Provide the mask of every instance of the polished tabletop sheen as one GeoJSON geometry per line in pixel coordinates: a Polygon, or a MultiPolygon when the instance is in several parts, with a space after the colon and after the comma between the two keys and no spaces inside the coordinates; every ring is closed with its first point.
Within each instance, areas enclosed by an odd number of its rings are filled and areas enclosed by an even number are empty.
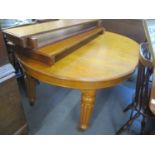
{"type": "MultiPolygon", "coordinates": [[[[99,88],[105,82],[112,80],[118,79],[130,75],[134,70],[138,62],[138,55],[139,45],[134,41],[124,36],[114,33],[109,32],[105,32],[105,33],[101,35],[87,44],[83,46],[64,58],[57,62],[52,66],[48,66],[44,64],[31,59],[27,58],[23,56],[19,56],[19,58],[22,63],[31,73],[36,72],[43,76],[46,76],[55,78],[54,84],[59,83],[58,80],[77,82],[75,81],[81,82],[92,83],[96,82],[101,85],[97,85],[93,87],[99,88]]],[[[73,87],[67,84],[57,84],[64,86],[69,87],[73,87]]],[[[40,80],[45,79],[41,77],[40,80]]],[[[75,88],[79,88],[76,85],[75,88]]]]}
{"type": "MultiPolygon", "coordinates": [[[[135,69],[138,63],[138,57],[139,45],[134,41],[128,38],[121,35],[109,32],[104,33],[93,40],[81,47],[62,59],[58,61],[53,65],[49,66],[37,61],[28,58],[22,55],[17,55],[19,60],[24,68],[26,73],[27,89],[29,99],[30,103],[34,103],[35,99],[35,79],[37,79],[50,84],[60,86],[79,89],[81,92],[81,99],[80,122],[80,128],[84,130],[88,128],[90,120],[94,107],[96,97],[96,93],[97,89],[113,86],[129,78],[135,69]]],[[[53,50],[51,48],[47,50],[53,50]]]]}

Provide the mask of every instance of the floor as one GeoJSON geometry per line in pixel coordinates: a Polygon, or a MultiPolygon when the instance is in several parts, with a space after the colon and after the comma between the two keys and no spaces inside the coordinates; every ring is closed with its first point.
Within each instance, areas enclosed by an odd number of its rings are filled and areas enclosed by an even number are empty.
{"type": "MultiPolygon", "coordinates": [[[[35,106],[30,106],[26,97],[25,93],[25,89],[24,85],[19,82],[21,95],[22,95],[22,102],[29,127],[29,134],[40,135],[91,135],[108,135],[114,134],[128,119],[131,111],[124,113],[123,110],[132,100],[134,92],[135,82],[135,77],[125,82],[114,87],[103,89],[98,90],[97,94],[96,103],[89,128],[85,131],[79,130],[80,103],[80,92],[77,90],[59,87],[46,84],[41,82],[37,86],[37,98],[35,106]]],[[[138,134],[140,126],[140,119],[133,124],[130,130],[122,133],[123,134],[138,134]]]]}

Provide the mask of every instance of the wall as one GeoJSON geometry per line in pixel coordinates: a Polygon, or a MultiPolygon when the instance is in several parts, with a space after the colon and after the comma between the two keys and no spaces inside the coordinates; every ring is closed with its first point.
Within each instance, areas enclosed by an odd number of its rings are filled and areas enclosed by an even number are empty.
{"type": "Polygon", "coordinates": [[[122,34],[129,37],[129,38],[133,39],[139,43],[143,42],[144,40],[145,42],[145,36],[142,20],[138,19],[103,19],[102,22],[103,22],[103,26],[105,27],[107,31],[115,32],[121,34],[122,34]]]}

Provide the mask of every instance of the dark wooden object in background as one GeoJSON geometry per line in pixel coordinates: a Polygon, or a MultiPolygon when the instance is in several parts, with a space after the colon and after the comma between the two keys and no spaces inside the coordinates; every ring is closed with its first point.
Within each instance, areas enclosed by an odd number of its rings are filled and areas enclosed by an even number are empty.
{"type": "Polygon", "coordinates": [[[6,63],[8,62],[7,55],[7,54],[4,41],[3,36],[1,30],[0,31],[0,66],[1,66],[6,63]]]}
{"type": "Polygon", "coordinates": [[[109,31],[121,34],[126,36],[138,42],[139,43],[144,42],[146,39],[144,30],[142,20],[138,19],[103,19],[102,21],[103,25],[107,31],[109,31]]]}
{"type": "Polygon", "coordinates": [[[24,114],[22,104],[21,106],[21,102],[18,87],[17,82],[15,76],[1,83],[0,84],[0,134],[27,134],[28,130],[27,125],[24,114]]]}
{"type": "MultiPolygon", "coordinates": [[[[6,75],[5,78],[6,78],[5,80],[1,78],[0,81],[0,133],[1,135],[12,134],[26,134],[28,133],[28,129],[24,113],[20,98],[19,91],[16,78],[14,73],[12,73],[10,77],[10,75],[6,75]]],[[[4,67],[9,61],[8,60],[5,46],[1,30],[0,31],[0,67],[4,67]]],[[[10,71],[8,70],[7,70],[8,72],[10,71]]]]}

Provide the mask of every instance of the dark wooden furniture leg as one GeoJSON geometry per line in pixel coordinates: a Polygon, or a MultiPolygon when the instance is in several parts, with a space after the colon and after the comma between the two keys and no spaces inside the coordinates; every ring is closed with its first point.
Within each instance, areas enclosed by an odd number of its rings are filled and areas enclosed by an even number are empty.
{"type": "Polygon", "coordinates": [[[29,100],[30,105],[34,105],[36,97],[36,80],[32,77],[27,74],[25,74],[25,80],[27,92],[27,96],[29,100]]]}

